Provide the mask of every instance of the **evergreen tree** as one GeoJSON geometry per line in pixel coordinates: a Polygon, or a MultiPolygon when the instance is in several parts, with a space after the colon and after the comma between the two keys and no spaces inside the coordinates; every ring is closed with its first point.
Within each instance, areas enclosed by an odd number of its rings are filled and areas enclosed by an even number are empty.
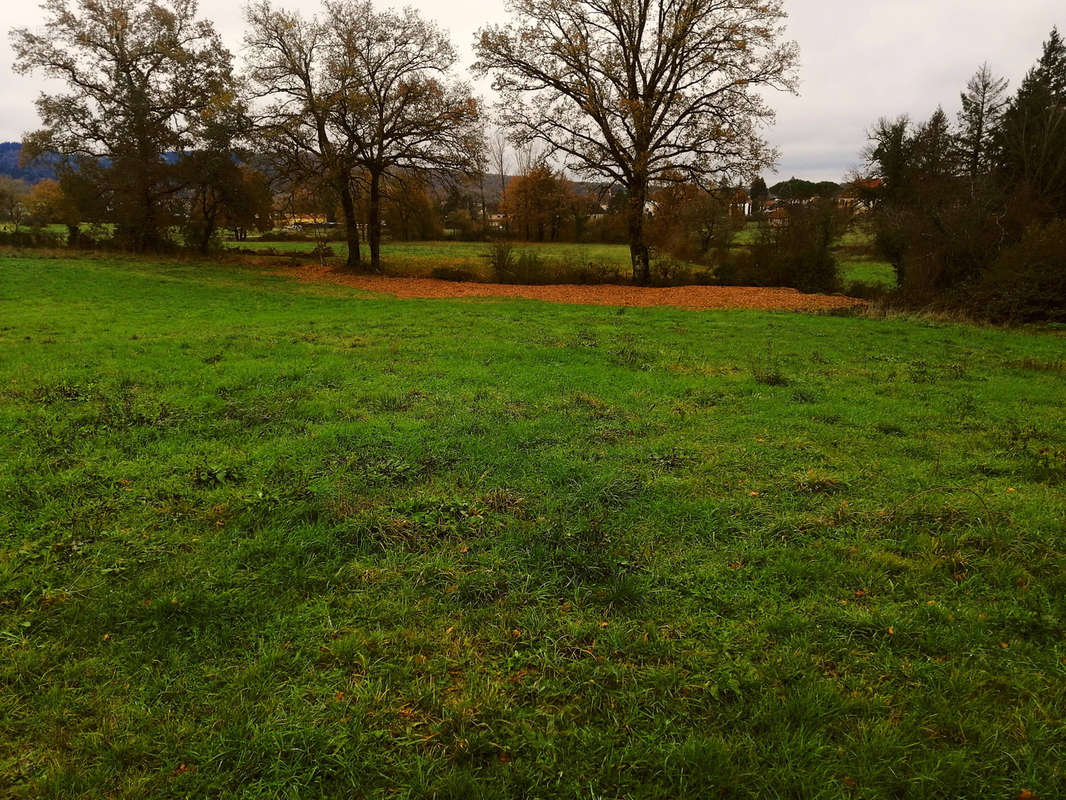
{"type": "Polygon", "coordinates": [[[763,177],[756,177],[750,186],[751,214],[759,214],[769,197],[769,191],[763,177]]]}
{"type": "Polygon", "coordinates": [[[1008,105],[996,137],[999,163],[1003,179],[1010,185],[1022,187],[1052,215],[1066,213],[1066,45],[1057,29],[1053,29],[1037,65],[1026,75],[1016,95],[1008,105]]]}
{"type": "Polygon", "coordinates": [[[992,137],[1000,122],[1005,104],[1004,94],[1009,80],[994,76],[987,61],[977,71],[968,83],[966,91],[961,94],[962,109],[958,115],[958,141],[961,159],[971,180],[990,170],[990,152],[992,144],[992,137]]]}
{"type": "Polygon", "coordinates": [[[1066,101],[1066,44],[1057,29],[1053,28],[1047,42],[1044,43],[1042,57],[1034,71],[1037,79],[1046,85],[1050,94],[1055,101],[1060,104],[1066,101]]]}
{"type": "Polygon", "coordinates": [[[872,175],[884,181],[884,198],[890,201],[906,197],[909,193],[913,169],[914,137],[911,132],[911,121],[906,114],[895,119],[881,118],[868,134],[869,144],[864,155],[872,175]]]}
{"type": "Polygon", "coordinates": [[[929,120],[920,126],[915,134],[913,142],[914,160],[914,168],[924,182],[950,177],[955,174],[955,141],[951,132],[948,118],[942,107],[938,107],[929,120]]]}

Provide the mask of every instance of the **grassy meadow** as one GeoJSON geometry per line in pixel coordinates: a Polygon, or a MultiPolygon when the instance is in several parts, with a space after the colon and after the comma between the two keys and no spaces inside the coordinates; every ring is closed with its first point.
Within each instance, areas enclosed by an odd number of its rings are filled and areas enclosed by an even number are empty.
{"type": "MultiPolygon", "coordinates": [[[[382,259],[387,270],[396,274],[428,276],[434,269],[442,267],[462,270],[489,277],[486,255],[490,246],[483,242],[434,241],[422,242],[388,242],[382,243],[382,259]]],[[[870,235],[865,229],[855,228],[842,238],[836,253],[840,265],[841,279],[845,289],[855,281],[893,289],[897,281],[892,267],[874,254],[870,235]]],[[[533,252],[546,261],[564,261],[573,264],[594,263],[616,268],[620,276],[626,277],[631,274],[630,251],[625,244],[520,243],[515,246],[517,250],[533,252]]],[[[275,252],[279,254],[309,253],[314,247],[313,243],[302,241],[276,242],[262,241],[253,238],[242,242],[227,241],[227,247],[255,252],[275,252]]],[[[745,247],[753,243],[758,228],[754,223],[737,235],[736,246],[745,247]]],[[[337,258],[347,258],[347,243],[335,241],[328,244],[337,258]]],[[[364,245],[364,257],[369,257],[364,245]]]]}
{"type": "Polygon", "coordinates": [[[16,798],[977,798],[1066,797],[1066,339],[1063,331],[999,330],[919,319],[584,307],[517,301],[401,301],[229,264],[0,256],[0,796],[16,798]]]}

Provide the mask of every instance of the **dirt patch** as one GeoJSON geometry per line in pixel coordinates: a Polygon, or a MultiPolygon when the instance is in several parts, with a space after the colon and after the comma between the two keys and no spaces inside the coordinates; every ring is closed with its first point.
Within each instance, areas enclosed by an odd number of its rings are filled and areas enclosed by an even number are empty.
{"type": "Polygon", "coordinates": [[[697,310],[743,309],[795,311],[831,311],[866,306],[866,301],[844,296],[803,294],[794,289],[745,287],[695,286],[656,288],[616,285],[558,285],[538,286],[446,281],[428,278],[412,278],[360,275],[327,266],[308,265],[282,271],[304,282],[324,282],[393,295],[399,298],[522,298],[557,303],[634,307],[651,306],[669,306],[697,310]]]}

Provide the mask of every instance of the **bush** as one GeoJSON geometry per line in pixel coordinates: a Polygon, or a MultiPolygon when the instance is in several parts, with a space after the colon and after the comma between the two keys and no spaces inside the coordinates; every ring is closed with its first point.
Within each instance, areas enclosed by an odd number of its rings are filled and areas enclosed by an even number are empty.
{"type": "Polygon", "coordinates": [[[579,262],[567,259],[543,258],[533,250],[516,248],[508,242],[500,241],[493,244],[484,256],[489,263],[492,280],[497,283],[523,285],[575,284],[590,285],[618,282],[620,278],[617,268],[611,264],[596,262],[579,262]]]}
{"type": "Polygon", "coordinates": [[[63,233],[57,233],[48,231],[28,229],[16,231],[0,231],[0,245],[30,248],[49,248],[53,249],[62,248],[67,245],[67,235],[63,233]]]}
{"type": "Polygon", "coordinates": [[[705,269],[696,270],[692,264],[673,258],[656,258],[650,264],[650,285],[658,287],[686,286],[695,285],[706,285],[718,282],[716,274],[705,269]]]}
{"type": "Polygon", "coordinates": [[[973,297],[976,312],[995,320],[1016,323],[1043,321],[1054,322],[1066,322],[1066,220],[1055,220],[1048,224],[1031,227],[1018,243],[1003,249],[993,265],[985,274],[973,297]]]}
{"type": "Polygon", "coordinates": [[[894,291],[889,287],[882,283],[873,283],[862,281],[851,281],[844,288],[844,292],[849,296],[870,301],[878,301],[886,299],[894,291]]]}
{"type": "Polygon", "coordinates": [[[333,248],[325,243],[319,242],[311,252],[311,255],[322,260],[334,257],[336,254],[333,248]]]}
{"type": "Polygon", "coordinates": [[[724,257],[715,272],[716,282],[726,285],[785,286],[812,293],[833,293],[840,289],[838,265],[832,251],[832,245],[845,231],[848,218],[831,200],[815,204],[790,206],[783,223],[776,228],[766,223],[762,226],[758,240],[746,251],[739,251],[724,257]]]}

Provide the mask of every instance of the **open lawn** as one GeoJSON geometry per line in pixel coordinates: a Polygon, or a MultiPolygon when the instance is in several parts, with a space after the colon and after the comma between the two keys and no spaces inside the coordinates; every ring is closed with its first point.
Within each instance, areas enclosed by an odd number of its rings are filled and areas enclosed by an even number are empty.
{"type": "Polygon", "coordinates": [[[566,306],[524,301],[402,301],[225,266],[176,262],[0,257],[0,796],[22,798],[977,798],[1066,797],[1066,445],[1064,332],[1007,331],[902,319],[566,306]]]}

